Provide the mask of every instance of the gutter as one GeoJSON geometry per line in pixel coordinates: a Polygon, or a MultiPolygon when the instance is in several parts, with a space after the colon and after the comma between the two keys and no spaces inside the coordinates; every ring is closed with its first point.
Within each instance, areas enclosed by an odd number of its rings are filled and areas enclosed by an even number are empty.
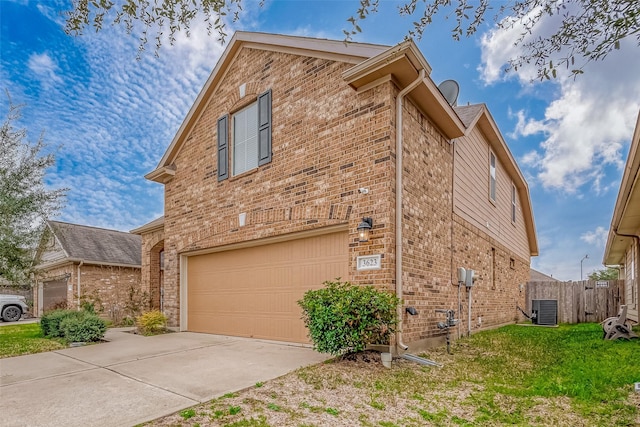
{"type": "Polygon", "coordinates": [[[403,245],[403,227],[402,222],[403,214],[402,210],[403,170],[403,135],[402,131],[403,111],[403,98],[425,80],[426,73],[424,68],[420,70],[419,77],[398,93],[396,101],[396,208],[396,275],[395,279],[396,283],[396,295],[400,301],[397,308],[398,326],[396,330],[396,346],[405,351],[409,348],[402,340],[403,326],[402,318],[403,316],[403,305],[402,301],[403,293],[403,261],[402,257],[403,245]]]}
{"type": "Polygon", "coordinates": [[[141,268],[141,265],[137,264],[133,264],[117,263],[97,261],[86,260],[78,258],[63,258],[63,259],[46,264],[42,264],[34,267],[34,269],[39,271],[61,266],[67,264],[71,263],[82,262],[88,265],[97,265],[117,267],[130,268],[141,268]]]}

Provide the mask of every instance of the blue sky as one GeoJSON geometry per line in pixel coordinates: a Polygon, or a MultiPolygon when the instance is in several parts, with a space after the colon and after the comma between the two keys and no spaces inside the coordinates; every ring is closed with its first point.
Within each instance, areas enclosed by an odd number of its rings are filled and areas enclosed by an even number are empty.
{"type": "MultiPolygon", "coordinates": [[[[137,60],[138,39],[125,33],[124,28],[107,26],[98,34],[89,29],[85,35],[74,37],[64,34],[62,12],[71,6],[68,0],[33,1],[23,0],[0,0],[0,88],[8,90],[14,104],[24,104],[21,126],[26,127],[33,142],[43,133],[58,162],[48,173],[47,182],[51,187],[69,187],[67,203],[58,220],[129,231],[163,214],[162,185],[144,180],[143,175],[154,169],[224,49],[200,22],[192,25],[191,38],[179,33],[175,45],[165,44],[155,57],[152,46],[137,60]]],[[[640,104],[640,47],[629,39],[603,63],[587,63],[584,75],[575,80],[564,76],[553,82],[531,82],[532,69],[526,67],[506,75],[500,71],[508,58],[517,53],[512,43],[517,33],[497,30],[490,19],[474,37],[457,42],[450,38],[451,23],[442,14],[417,43],[434,70],[431,76],[436,83],[453,78],[461,85],[459,104],[486,102],[529,183],[541,255],[532,259],[532,267],[563,280],[580,279],[580,261],[585,254],[584,275],[600,267],[612,212],[640,104]]],[[[291,1],[267,0],[261,9],[251,0],[237,22],[229,24],[228,35],[237,29],[343,40],[348,18],[355,13],[359,1],[291,1]]],[[[396,1],[382,1],[379,12],[366,18],[355,41],[392,45],[402,41],[415,18],[398,16],[396,1]]],[[[5,116],[9,100],[0,95],[0,112],[5,116]]],[[[548,31],[550,23],[543,23],[539,31],[548,31]]]]}

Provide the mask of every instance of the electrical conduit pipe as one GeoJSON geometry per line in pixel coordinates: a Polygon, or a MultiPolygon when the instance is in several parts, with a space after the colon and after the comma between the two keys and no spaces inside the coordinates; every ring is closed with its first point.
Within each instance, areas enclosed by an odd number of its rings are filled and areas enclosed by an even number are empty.
{"type": "MultiPolygon", "coordinates": [[[[403,238],[402,212],[403,168],[403,136],[402,132],[403,114],[403,100],[405,96],[419,85],[425,78],[426,74],[424,69],[422,69],[417,79],[401,90],[396,99],[396,203],[396,278],[396,296],[401,300],[403,296],[403,271],[402,252],[403,246],[402,242],[403,238]]],[[[405,351],[409,348],[403,343],[402,336],[402,330],[403,306],[402,302],[397,306],[397,313],[398,323],[396,331],[396,346],[405,351]]]]}

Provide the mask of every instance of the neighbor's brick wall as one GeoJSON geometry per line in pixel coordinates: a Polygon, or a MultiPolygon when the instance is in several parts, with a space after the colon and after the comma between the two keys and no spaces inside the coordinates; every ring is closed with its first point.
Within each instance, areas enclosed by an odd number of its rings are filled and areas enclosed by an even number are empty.
{"type": "Polygon", "coordinates": [[[390,82],[359,94],[345,84],[340,74],[353,65],[333,61],[244,48],[239,52],[175,160],[175,177],[165,185],[165,312],[174,326],[179,321],[179,253],[338,224],[348,224],[350,235],[350,280],[393,289],[394,265],[389,256],[394,250],[392,199],[393,177],[393,131],[390,125],[393,117],[393,88],[390,82]],[[217,119],[227,113],[232,113],[254,101],[257,94],[272,89],[272,162],[257,169],[221,182],[217,181],[216,137],[217,119]],[[356,274],[355,265],[357,255],[385,253],[381,270],[356,274]],[[374,230],[369,244],[358,244],[355,229],[363,216],[374,217],[374,230]],[[238,214],[247,212],[247,226],[238,227],[238,214]],[[239,100],[238,88],[244,82],[247,95],[239,100]],[[369,194],[363,195],[358,192],[359,187],[369,188],[369,194]]]}
{"type": "MultiPolygon", "coordinates": [[[[129,292],[132,287],[140,294],[141,272],[139,268],[89,265],[85,264],[80,267],[80,280],[81,302],[85,299],[90,302],[94,302],[97,310],[103,315],[110,318],[124,310],[124,306],[129,299],[129,292]]],[[[72,308],[78,308],[77,277],[78,263],[61,266],[41,273],[37,276],[37,284],[33,287],[34,311],[39,307],[38,294],[38,286],[47,281],[60,279],[67,276],[67,307],[72,308]]]]}
{"type": "MultiPolygon", "coordinates": [[[[454,249],[454,267],[460,267],[471,268],[475,270],[477,279],[472,290],[472,332],[483,329],[491,328],[510,323],[523,319],[522,315],[517,311],[516,306],[524,308],[525,300],[525,287],[530,275],[530,260],[523,258],[459,216],[454,215],[453,231],[454,249]],[[492,266],[493,262],[492,248],[495,250],[495,267],[492,266]],[[491,274],[496,274],[494,279],[491,274]]],[[[468,293],[463,288],[462,297],[462,303],[461,326],[463,331],[467,331],[467,321],[468,293]]]]}
{"type": "MultiPolygon", "coordinates": [[[[84,265],[80,268],[81,285],[80,283],[81,298],[94,303],[96,310],[101,314],[114,320],[118,320],[126,310],[126,304],[132,300],[137,301],[138,297],[145,291],[140,288],[141,276],[141,270],[137,268],[106,266],[84,265]]],[[[77,283],[74,281],[74,298],[77,298],[77,283]]],[[[148,294],[146,298],[141,298],[148,302],[148,294]]]]}

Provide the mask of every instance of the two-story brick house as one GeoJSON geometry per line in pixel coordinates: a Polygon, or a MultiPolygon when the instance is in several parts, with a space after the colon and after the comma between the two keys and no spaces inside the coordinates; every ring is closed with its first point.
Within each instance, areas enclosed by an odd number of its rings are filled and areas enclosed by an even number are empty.
{"type": "Polygon", "coordinates": [[[133,231],[143,237],[143,281],[153,294],[162,295],[161,304],[172,323],[185,330],[298,342],[308,341],[296,302],[306,290],[321,287],[323,281],[338,278],[396,292],[404,302],[397,310],[403,322],[394,340],[400,350],[408,343],[415,350],[442,336],[435,324],[443,318],[435,309],[454,308],[465,321],[468,293],[462,288],[459,305],[456,267],[474,268],[478,274],[472,300],[472,330],[513,322],[525,298],[521,286],[528,280],[530,256],[538,253],[528,187],[485,105],[454,108],[447,102],[429,76],[431,68],[412,40],[393,47],[267,34],[239,32],[234,35],[157,168],[145,177],[165,185],[165,217],[133,231]],[[358,226],[368,217],[373,225],[367,241],[359,241],[358,226]],[[417,315],[408,314],[406,307],[416,308],[417,315]]]}

